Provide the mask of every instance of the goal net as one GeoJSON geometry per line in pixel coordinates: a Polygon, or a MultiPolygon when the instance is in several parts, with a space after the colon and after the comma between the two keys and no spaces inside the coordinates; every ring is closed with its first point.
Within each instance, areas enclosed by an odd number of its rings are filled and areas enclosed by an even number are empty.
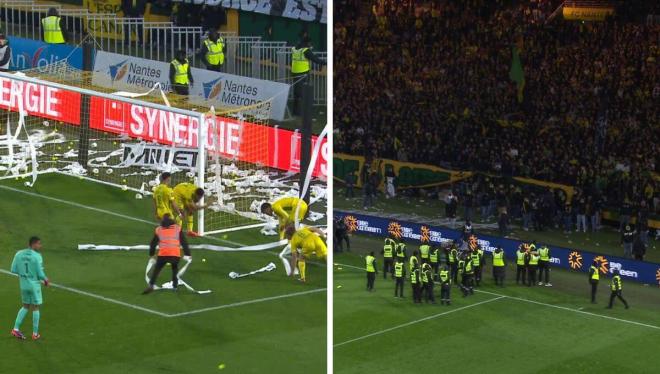
{"type": "Polygon", "coordinates": [[[195,224],[196,229],[206,234],[263,225],[264,217],[257,211],[260,203],[296,193],[298,177],[295,172],[279,170],[273,167],[273,146],[279,146],[277,140],[272,141],[274,128],[269,124],[271,102],[263,102],[243,108],[207,108],[189,103],[185,98],[163,93],[157,87],[149,93],[117,93],[91,84],[91,73],[77,70],[62,61],[43,68],[15,73],[0,73],[0,179],[20,179],[29,187],[38,182],[39,175],[46,173],[64,174],[116,187],[126,191],[125,199],[150,199],[161,172],[172,172],[172,186],[187,181],[205,189],[205,200],[213,204],[198,213],[195,224]]]}

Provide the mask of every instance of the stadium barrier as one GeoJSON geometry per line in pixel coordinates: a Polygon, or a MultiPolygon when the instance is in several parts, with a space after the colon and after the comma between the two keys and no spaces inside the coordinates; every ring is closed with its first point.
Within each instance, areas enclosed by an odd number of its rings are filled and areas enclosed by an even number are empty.
{"type": "MultiPolygon", "coordinates": [[[[191,68],[195,84],[191,85],[189,98],[190,102],[208,107],[228,108],[249,106],[261,102],[266,102],[272,99],[270,114],[273,119],[280,121],[284,119],[290,87],[288,84],[215,72],[203,69],[191,68]]],[[[94,85],[115,89],[127,90],[133,92],[144,92],[154,87],[157,82],[167,91],[169,90],[169,63],[99,51],[95,59],[92,81],[94,85]]]]}
{"type": "MultiPolygon", "coordinates": [[[[567,248],[549,245],[552,257],[551,261],[554,267],[560,267],[571,271],[588,272],[590,267],[594,260],[598,262],[601,273],[608,275],[618,269],[623,278],[645,284],[651,284],[660,286],[660,264],[649,262],[636,261],[614,256],[604,255],[590,252],[577,248],[567,248]]],[[[334,210],[334,216],[338,219],[343,219],[351,233],[368,234],[382,237],[393,235],[409,242],[415,242],[427,241],[436,245],[460,239],[462,234],[460,231],[447,228],[397,220],[343,211],[334,210]]],[[[515,253],[522,241],[487,235],[479,234],[476,240],[483,250],[487,252],[493,252],[499,245],[504,251],[507,259],[515,261],[515,253]]]]}
{"type": "Polygon", "coordinates": [[[77,69],[82,69],[83,65],[83,56],[82,49],[67,45],[55,45],[35,40],[13,37],[9,40],[12,51],[10,70],[17,70],[46,68],[46,66],[56,63],[58,61],[66,59],[71,66],[77,69]]]}

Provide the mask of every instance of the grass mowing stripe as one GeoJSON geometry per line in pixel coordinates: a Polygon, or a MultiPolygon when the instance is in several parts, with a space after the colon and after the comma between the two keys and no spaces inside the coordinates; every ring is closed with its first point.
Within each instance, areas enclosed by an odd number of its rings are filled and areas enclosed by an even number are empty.
{"type": "Polygon", "coordinates": [[[205,308],[197,310],[190,311],[173,314],[169,315],[169,317],[178,317],[201,313],[211,311],[230,308],[246,305],[287,298],[322,292],[328,290],[325,288],[320,288],[311,290],[268,297],[229,304],[212,307],[205,308]]]}
{"type": "MultiPolygon", "coordinates": [[[[577,309],[570,308],[541,302],[517,297],[505,295],[497,293],[475,289],[476,292],[478,292],[495,296],[500,296],[505,297],[509,299],[531,303],[543,306],[550,307],[582,314],[603,318],[625,323],[636,325],[653,329],[660,330],[660,326],[652,325],[630,320],[622,319],[614,317],[584,311],[577,309]]],[[[364,269],[356,266],[345,264],[335,263],[335,265],[364,271],[364,269]]]]}
{"type": "Polygon", "coordinates": [[[490,299],[473,304],[454,309],[444,312],[429,316],[402,324],[393,327],[369,334],[340,343],[335,344],[333,347],[335,348],[361,340],[371,337],[379,335],[398,329],[432,319],[467,309],[488,303],[505,298],[507,296],[498,296],[490,299]]]}
{"type": "MultiPolygon", "coordinates": [[[[163,317],[171,317],[171,315],[169,314],[153,310],[147,308],[113,299],[102,296],[88,292],[65,286],[54,283],[49,283],[49,286],[56,288],[65,290],[74,293],[105,301],[137,310],[157,315],[163,317]]],[[[4,269],[0,269],[0,273],[1,273],[13,276],[18,276],[4,269]]]]}
{"type": "MultiPolygon", "coordinates": [[[[70,201],[36,193],[22,190],[2,185],[0,185],[0,189],[24,194],[30,196],[49,200],[76,207],[110,215],[121,218],[152,225],[156,225],[158,222],[151,221],[114,212],[70,201]]],[[[238,246],[243,246],[243,244],[220,238],[208,237],[214,240],[238,246]]]]}

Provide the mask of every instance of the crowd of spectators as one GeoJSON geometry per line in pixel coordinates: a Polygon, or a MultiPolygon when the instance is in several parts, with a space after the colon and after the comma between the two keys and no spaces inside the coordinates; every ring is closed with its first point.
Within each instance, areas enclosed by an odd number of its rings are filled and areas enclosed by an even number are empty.
{"type": "Polygon", "coordinates": [[[560,1],[467,0],[463,1],[433,1],[427,7],[414,2],[379,1],[375,2],[337,1],[334,32],[335,116],[335,151],[366,156],[432,164],[454,169],[481,171],[503,176],[522,176],[576,186],[584,197],[619,206],[625,201],[638,205],[643,199],[653,211],[658,188],[650,173],[660,171],[659,132],[660,85],[658,64],[660,28],[624,12],[603,22],[564,21],[561,16],[550,18],[560,1]],[[523,102],[517,101],[516,84],[509,79],[513,45],[518,45],[525,76],[523,102]]]}

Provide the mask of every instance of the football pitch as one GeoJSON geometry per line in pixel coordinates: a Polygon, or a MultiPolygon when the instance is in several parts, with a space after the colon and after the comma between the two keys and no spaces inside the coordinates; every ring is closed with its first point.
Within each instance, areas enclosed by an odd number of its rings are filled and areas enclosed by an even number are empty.
{"type": "MultiPolygon", "coordinates": [[[[0,373],[217,373],[222,363],[222,373],[257,373],[326,372],[326,267],[309,265],[306,285],[286,277],[277,255],[281,249],[255,252],[213,252],[205,250],[192,250],[193,262],[182,279],[198,290],[211,289],[212,294],[196,295],[181,287],[178,292],[162,291],[140,295],[145,286],[144,271],[148,257],[147,251],[78,251],[78,244],[148,245],[156,225],[150,196],[138,201],[134,193],[62,175],[41,175],[33,188],[25,187],[22,181],[0,181],[0,303],[0,324],[5,334],[0,340],[0,373]],[[50,287],[43,287],[43,303],[40,324],[41,341],[19,341],[9,335],[20,304],[18,280],[8,272],[15,251],[27,247],[27,239],[35,234],[42,239],[45,270],[52,283],[50,287]],[[265,266],[270,262],[277,264],[277,271],[234,280],[228,277],[229,272],[247,273],[265,266]]],[[[190,244],[211,244],[232,247],[269,243],[276,238],[263,236],[257,228],[225,233],[214,238],[191,238],[190,244]]],[[[171,280],[171,272],[165,267],[159,278],[159,284],[171,280]]],[[[21,329],[26,333],[31,333],[32,321],[29,314],[21,329]]]]}
{"type": "MultiPolygon", "coordinates": [[[[412,303],[410,282],[406,280],[403,299],[394,298],[394,281],[382,279],[382,239],[374,237],[353,235],[351,253],[334,254],[334,368],[336,373],[422,373],[426,372],[483,373],[486,366],[489,373],[592,373],[600,372],[655,373],[660,365],[657,348],[660,343],[660,289],[631,282],[624,282],[623,293],[631,308],[626,311],[618,299],[613,309],[606,309],[609,298],[609,277],[601,277],[596,304],[590,304],[590,287],[585,273],[553,269],[551,274],[552,287],[528,287],[515,285],[515,270],[509,259],[504,288],[496,287],[492,277],[491,259],[488,255],[482,283],[474,295],[464,298],[456,285],[451,290],[452,306],[444,306],[439,303],[439,287],[435,287],[437,305],[412,303]],[[373,293],[367,292],[363,256],[370,251],[376,252],[379,269],[373,293]]],[[[409,244],[408,251],[418,248],[409,244]]]]}

